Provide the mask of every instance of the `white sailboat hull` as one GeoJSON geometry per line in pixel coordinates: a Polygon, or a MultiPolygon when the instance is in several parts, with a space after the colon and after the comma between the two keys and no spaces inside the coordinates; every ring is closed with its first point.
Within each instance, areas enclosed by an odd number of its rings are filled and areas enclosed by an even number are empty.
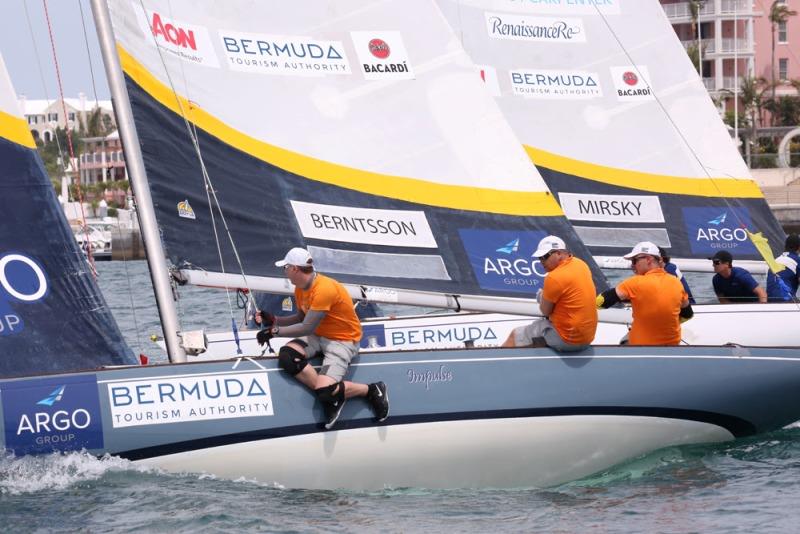
{"type": "MultiPolygon", "coordinates": [[[[466,340],[474,340],[475,346],[496,346],[502,343],[513,329],[529,323],[532,317],[497,314],[445,314],[370,321],[364,322],[366,345],[362,352],[389,350],[409,350],[463,347],[466,340]],[[370,340],[371,334],[367,327],[383,332],[383,343],[377,338],[370,340]]],[[[798,313],[798,305],[790,303],[699,305],[694,307],[695,317],[682,325],[682,338],[686,345],[722,345],[730,343],[748,346],[769,346],[780,347],[800,345],[800,329],[792,327],[793,321],[792,314],[798,313]]],[[[208,351],[191,359],[214,360],[246,355],[260,355],[264,350],[255,340],[256,331],[241,331],[239,335],[242,354],[237,354],[237,348],[231,331],[208,334],[208,351]]],[[[600,323],[594,343],[598,345],[615,345],[627,332],[627,325],[600,323]]],[[[276,349],[289,339],[279,338],[273,341],[273,348],[276,349]]]]}
{"type": "Polygon", "coordinates": [[[174,472],[211,472],[218,476],[234,479],[242,478],[294,488],[342,488],[360,490],[407,487],[442,488],[499,487],[545,487],[584,477],[661,447],[693,443],[717,442],[733,439],[731,432],[712,424],[677,419],[631,416],[555,416],[443,422],[374,427],[311,434],[229,445],[146,459],[138,463],[174,472]]]}

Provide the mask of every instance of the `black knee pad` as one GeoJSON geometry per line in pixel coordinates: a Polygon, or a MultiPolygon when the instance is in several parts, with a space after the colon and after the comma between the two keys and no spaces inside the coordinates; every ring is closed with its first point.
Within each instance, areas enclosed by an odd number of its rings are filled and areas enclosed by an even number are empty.
{"type": "Polygon", "coordinates": [[[316,389],[315,392],[321,403],[328,404],[333,404],[335,405],[345,400],[345,388],[343,382],[339,382],[316,389]]]}
{"type": "Polygon", "coordinates": [[[284,370],[292,376],[294,376],[301,372],[308,364],[307,360],[303,354],[294,348],[287,345],[284,345],[279,349],[278,358],[279,367],[284,370]]]}

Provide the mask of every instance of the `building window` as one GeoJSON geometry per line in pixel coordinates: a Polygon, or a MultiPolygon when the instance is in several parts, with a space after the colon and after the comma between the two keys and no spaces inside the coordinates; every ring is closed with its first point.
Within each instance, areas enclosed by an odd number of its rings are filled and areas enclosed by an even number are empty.
{"type": "Polygon", "coordinates": [[[75,114],[74,112],[70,112],[69,114],[68,112],[68,118],[70,121],[74,121],[75,119],[75,114]]]}
{"type": "Polygon", "coordinates": [[[785,82],[788,78],[788,59],[782,57],[779,61],[779,79],[785,82]]]}
{"type": "Polygon", "coordinates": [[[788,43],[787,21],[783,21],[778,23],[778,43],[788,43]]]}
{"type": "Polygon", "coordinates": [[[58,121],[58,114],[56,113],[49,113],[47,116],[47,120],[50,121],[58,121]]]}

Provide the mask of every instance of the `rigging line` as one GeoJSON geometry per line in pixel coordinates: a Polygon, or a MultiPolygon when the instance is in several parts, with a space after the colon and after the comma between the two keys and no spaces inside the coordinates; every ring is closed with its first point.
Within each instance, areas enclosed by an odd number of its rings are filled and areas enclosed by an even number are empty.
{"type": "MultiPolygon", "coordinates": [[[[132,278],[129,271],[127,254],[125,247],[122,247],[122,261],[124,266],[127,289],[134,326],[137,347],[139,352],[143,353],[145,349],[142,339],[142,333],[139,326],[132,285],[132,278]]],[[[96,80],[94,74],[90,49],[83,8],[82,4],[82,0],[76,0],[79,8],[86,51],[89,67],[95,105],[95,109],[100,109],[99,100],[96,87],[96,80]]],[[[116,231],[119,237],[119,242],[122,243],[122,230],[119,219],[117,217],[116,231]]],[[[105,153],[105,138],[101,142],[101,150],[105,153]]],[[[85,119],[87,123],[84,125],[88,134],[88,119],[85,119]]],[[[131,242],[134,236],[131,233],[131,242]]]]}
{"type": "MultiPolygon", "coordinates": [[[[70,157],[70,164],[75,161],[75,156],[72,138],[71,130],[69,126],[66,104],[64,98],[63,87],[61,79],[60,68],[57,57],[56,51],[56,47],[49,15],[47,0],[42,0],[46,20],[58,85],[58,89],[61,100],[63,114],[66,134],[70,157]]],[[[79,163],[76,175],[76,186],[81,212],[88,261],[92,271],[93,278],[97,279],[97,273],[92,252],[92,247],[85,213],[83,205],[83,198],[81,189],[80,170],[79,163]]]]}
{"type": "MultiPolygon", "coordinates": [[[[50,100],[47,88],[46,81],[43,70],[40,56],[36,42],[26,0],[21,0],[24,8],[30,37],[36,60],[38,70],[47,107],[50,105],[50,100]]],[[[53,135],[56,144],[57,150],[64,175],[66,175],[66,168],[64,162],[65,161],[63,152],[58,135],[53,135]]],[[[68,199],[63,200],[68,201],[68,199]]]]}
{"type": "MultiPolygon", "coordinates": [[[[246,288],[248,289],[248,295],[255,307],[256,303],[252,295],[238,250],[232,236],[209,175],[197,140],[192,133],[192,128],[187,118],[185,109],[177,92],[162,52],[161,47],[155,39],[155,34],[150,33],[155,45],[166,76],[180,111],[181,116],[184,121],[187,131],[195,149],[204,179],[210,186],[210,191],[218,208],[222,222],[230,243],[246,288]]],[[[143,0],[138,0],[142,11],[146,15],[146,11],[144,7],[143,0]]]]}

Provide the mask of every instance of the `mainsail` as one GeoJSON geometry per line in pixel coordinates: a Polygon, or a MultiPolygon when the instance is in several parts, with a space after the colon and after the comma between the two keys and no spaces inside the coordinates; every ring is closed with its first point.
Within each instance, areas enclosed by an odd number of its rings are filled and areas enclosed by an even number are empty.
{"type": "Polygon", "coordinates": [[[33,137],[21,113],[3,60],[0,55],[0,160],[3,164],[0,182],[0,329],[0,377],[10,377],[41,373],[64,372],[114,365],[137,363],[125,342],[94,280],[82,253],[76,243],[36,149],[33,137]]]}
{"type": "Polygon", "coordinates": [[[474,0],[437,0],[513,128],[577,232],[597,259],[618,256],[639,241],[648,240],[670,249],[671,255],[691,265],[687,259],[705,259],[721,248],[729,250],[736,260],[761,260],[745,230],[762,232],[776,250],[782,246],[784,235],[734,145],[702,83],[659,4],[656,0],[605,0],[601,2],[529,2],[474,0]]]}
{"type": "MultiPolygon", "coordinates": [[[[238,257],[246,275],[282,277],[274,263],[291,246],[308,246],[319,269],[349,283],[461,295],[531,298],[540,287],[544,271],[532,254],[539,239],[550,233],[562,236],[576,255],[590,257],[497,107],[474,74],[474,68],[433,1],[320,1],[313,7],[291,2],[137,1],[109,1],[115,35],[159,223],[168,256],[175,265],[205,272],[239,272],[238,257]]],[[[592,264],[597,288],[605,287],[604,275],[592,264]]]]}

